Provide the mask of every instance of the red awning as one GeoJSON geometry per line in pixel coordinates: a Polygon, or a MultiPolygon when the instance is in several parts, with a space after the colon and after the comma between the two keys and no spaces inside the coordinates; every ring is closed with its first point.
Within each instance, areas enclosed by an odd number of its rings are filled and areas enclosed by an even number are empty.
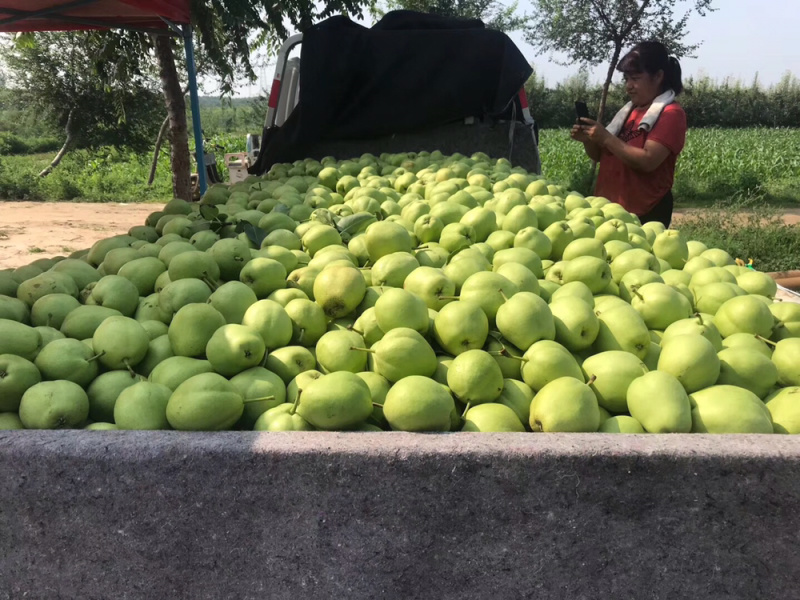
{"type": "Polygon", "coordinates": [[[0,32],[56,31],[106,28],[163,29],[167,27],[161,17],[177,23],[190,23],[189,0],[0,0],[0,32]]]}

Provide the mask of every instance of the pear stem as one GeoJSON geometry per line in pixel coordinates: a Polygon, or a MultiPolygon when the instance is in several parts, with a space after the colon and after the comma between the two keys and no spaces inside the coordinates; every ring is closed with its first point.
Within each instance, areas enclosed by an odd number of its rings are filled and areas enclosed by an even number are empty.
{"type": "Polygon", "coordinates": [[[357,329],[356,329],[354,325],[349,325],[347,328],[347,329],[356,333],[362,336],[363,338],[364,333],[361,331],[357,329]]]}
{"type": "Polygon", "coordinates": [[[105,354],[105,351],[102,352],[97,354],[87,359],[87,362],[92,362],[98,359],[105,354]]]}
{"type": "Polygon", "coordinates": [[[355,350],[367,352],[371,353],[375,353],[375,350],[366,348],[361,348],[353,346],[352,347],[351,345],[350,350],[355,350]]]}
{"type": "Polygon", "coordinates": [[[634,286],[634,287],[631,288],[631,292],[636,296],[642,301],[644,301],[644,297],[638,292],[638,288],[634,286]]]}
{"type": "Polygon", "coordinates": [[[586,385],[591,385],[596,381],[597,377],[596,375],[592,375],[586,385]]]}
{"type": "Polygon", "coordinates": [[[461,419],[464,420],[465,418],[465,416],[470,409],[471,407],[471,401],[468,401],[465,406],[465,408],[461,415],[461,419]]]}
{"type": "Polygon", "coordinates": [[[255,398],[243,399],[243,403],[247,404],[248,403],[252,403],[266,401],[275,399],[275,395],[270,395],[272,396],[267,396],[255,398]]]}
{"type": "Polygon", "coordinates": [[[459,300],[460,298],[459,296],[449,295],[439,295],[436,297],[440,300],[459,300]]]}
{"type": "Polygon", "coordinates": [[[695,312],[693,316],[698,319],[699,323],[704,326],[704,322],[702,316],[699,312],[695,312]]]}
{"type": "Polygon", "coordinates": [[[375,402],[373,402],[372,405],[373,407],[378,408],[383,408],[383,405],[375,402]]]}
{"type": "Polygon", "coordinates": [[[773,347],[776,347],[777,345],[778,344],[760,335],[756,334],[755,337],[765,343],[773,347]]]}
{"type": "Polygon", "coordinates": [[[123,362],[123,363],[132,377],[133,377],[137,376],[135,372],[129,363],[127,359],[126,358],[123,362]]]}
{"type": "Polygon", "coordinates": [[[502,288],[501,288],[497,290],[499,291],[499,292],[504,301],[507,302],[509,299],[505,293],[504,292],[502,288]]]}
{"type": "Polygon", "coordinates": [[[298,393],[296,398],[289,412],[290,415],[294,415],[299,404],[300,398],[302,391],[303,390],[298,390],[298,393]]]}

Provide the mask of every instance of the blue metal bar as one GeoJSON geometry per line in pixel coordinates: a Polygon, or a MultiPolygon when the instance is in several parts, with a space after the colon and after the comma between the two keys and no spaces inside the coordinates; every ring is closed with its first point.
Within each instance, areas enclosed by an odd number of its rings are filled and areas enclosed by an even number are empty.
{"type": "Polygon", "coordinates": [[[190,25],[183,25],[183,33],[189,82],[190,103],[191,103],[193,129],[195,141],[195,152],[197,167],[199,189],[201,194],[205,193],[207,187],[205,157],[203,139],[200,116],[200,112],[192,34],[190,25]]]}

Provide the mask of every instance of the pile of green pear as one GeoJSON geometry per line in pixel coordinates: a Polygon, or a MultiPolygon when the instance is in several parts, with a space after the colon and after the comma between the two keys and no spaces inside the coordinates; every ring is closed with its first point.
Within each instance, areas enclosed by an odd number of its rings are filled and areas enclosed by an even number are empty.
{"type": "Polygon", "coordinates": [[[481,432],[735,433],[800,433],[800,304],[775,301],[776,284],[768,275],[740,265],[727,251],[684,239],[679,231],[645,223],[602,197],[584,196],[485,154],[444,156],[438,151],[276,164],[265,176],[210,188],[196,205],[175,199],[123,235],[107,238],[82,251],[0,272],[0,429],[183,430],[481,432]]]}

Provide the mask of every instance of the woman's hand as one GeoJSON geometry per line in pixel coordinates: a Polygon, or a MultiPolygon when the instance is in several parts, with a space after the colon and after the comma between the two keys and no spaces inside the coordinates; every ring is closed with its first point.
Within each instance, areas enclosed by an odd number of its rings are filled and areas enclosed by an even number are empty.
{"type": "MultiPolygon", "coordinates": [[[[581,130],[583,136],[589,141],[601,147],[603,147],[608,139],[612,136],[601,123],[600,123],[588,118],[579,118],[580,123],[573,127],[573,132],[576,126],[581,130]]],[[[572,136],[576,139],[580,139],[574,135],[572,136]]]]}
{"type": "Polygon", "coordinates": [[[576,123],[572,128],[570,132],[570,137],[574,140],[584,143],[588,143],[590,140],[588,136],[581,125],[576,123]]]}

